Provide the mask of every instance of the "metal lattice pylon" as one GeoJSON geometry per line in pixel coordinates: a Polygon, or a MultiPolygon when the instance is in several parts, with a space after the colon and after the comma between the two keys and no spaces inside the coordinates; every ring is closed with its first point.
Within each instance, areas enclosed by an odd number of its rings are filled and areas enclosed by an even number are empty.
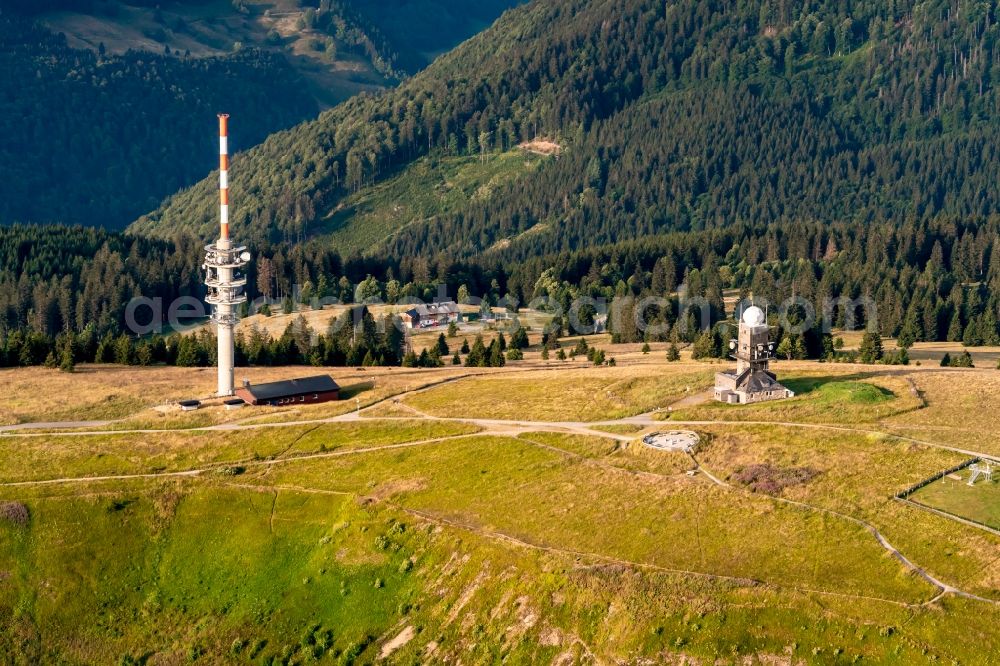
{"type": "Polygon", "coordinates": [[[993,468],[992,461],[986,461],[980,464],[973,464],[970,468],[971,474],[967,485],[972,486],[981,478],[990,483],[993,479],[993,468]]]}

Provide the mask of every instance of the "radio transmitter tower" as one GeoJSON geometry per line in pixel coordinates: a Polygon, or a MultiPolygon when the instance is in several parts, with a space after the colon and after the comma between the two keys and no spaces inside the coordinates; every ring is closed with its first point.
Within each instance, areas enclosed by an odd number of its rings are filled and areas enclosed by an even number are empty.
{"type": "Polygon", "coordinates": [[[220,237],[214,244],[207,245],[204,266],[206,273],[205,283],[207,287],[206,302],[213,306],[212,320],[216,323],[218,347],[218,396],[231,396],[234,392],[234,329],[238,319],[235,307],[248,300],[242,289],[246,286],[246,278],[243,269],[252,257],[245,247],[234,244],[230,239],[228,211],[228,175],[227,114],[219,114],[220,164],[219,168],[220,188],[220,237]]]}

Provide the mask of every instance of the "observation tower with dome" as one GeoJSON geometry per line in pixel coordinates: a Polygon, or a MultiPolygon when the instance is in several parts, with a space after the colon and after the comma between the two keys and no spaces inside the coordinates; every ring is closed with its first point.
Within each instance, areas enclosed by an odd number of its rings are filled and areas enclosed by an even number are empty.
{"type": "Polygon", "coordinates": [[[729,346],[737,363],[735,371],[717,373],[714,394],[717,401],[733,404],[745,404],[793,397],[794,393],[779,383],[775,375],[769,369],[769,365],[774,356],[775,345],[770,340],[770,332],[765,313],[758,306],[751,306],[743,312],[739,325],[738,339],[730,341],[729,346]]]}

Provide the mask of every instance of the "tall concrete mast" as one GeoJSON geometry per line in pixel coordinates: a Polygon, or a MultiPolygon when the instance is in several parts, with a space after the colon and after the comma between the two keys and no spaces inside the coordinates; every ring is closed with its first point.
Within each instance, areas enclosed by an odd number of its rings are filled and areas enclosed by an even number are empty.
{"type": "Polygon", "coordinates": [[[244,268],[251,258],[244,246],[238,246],[231,241],[229,233],[228,158],[228,114],[219,114],[220,174],[220,237],[215,243],[206,246],[205,264],[207,293],[206,302],[214,307],[212,319],[217,325],[218,354],[218,396],[232,396],[234,391],[234,329],[238,319],[236,307],[248,299],[242,291],[246,284],[244,268]]]}

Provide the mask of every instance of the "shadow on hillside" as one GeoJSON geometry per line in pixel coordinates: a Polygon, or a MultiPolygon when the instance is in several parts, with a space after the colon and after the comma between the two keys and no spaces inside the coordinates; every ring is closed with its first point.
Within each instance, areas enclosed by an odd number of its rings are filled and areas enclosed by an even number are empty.
{"type": "Polygon", "coordinates": [[[345,400],[352,399],[360,395],[362,392],[374,389],[375,384],[372,380],[343,386],[340,387],[339,396],[341,400],[345,400]]]}

